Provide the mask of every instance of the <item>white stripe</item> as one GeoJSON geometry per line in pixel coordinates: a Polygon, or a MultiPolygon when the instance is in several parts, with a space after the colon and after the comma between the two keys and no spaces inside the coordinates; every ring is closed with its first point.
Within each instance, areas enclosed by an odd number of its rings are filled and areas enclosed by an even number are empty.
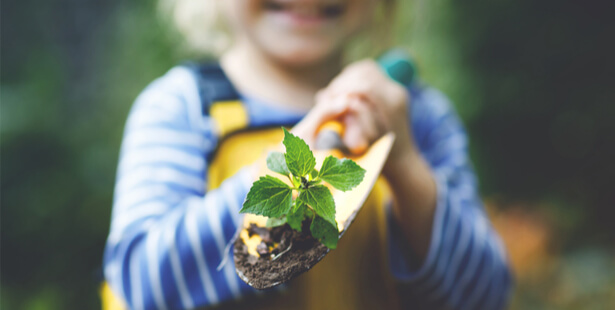
{"type": "Polygon", "coordinates": [[[170,163],[198,172],[204,171],[205,161],[203,157],[192,155],[184,151],[168,147],[160,146],[158,147],[150,147],[131,151],[126,153],[120,160],[118,170],[120,174],[134,166],[146,164],[159,164],[170,163]]]}
{"type": "Polygon", "coordinates": [[[160,126],[164,123],[172,124],[176,124],[182,120],[178,120],[178,116],[167,113],[161,110],[149,109],[145,110],[144,108],[140,108],[144,111],[137,110],[133,111],[129,117],[127,123],[126,130],[131,131],[135,128],[139,128],[143,126],[160,126]]]}
{"type": "MultiPolygon", "coordinates": [[[[487,296],[489,299],[486,303],[484,309],[493,309],[493,306],[498,303],[498,299],[502,298],[502,287],[506,286],[503,272],[506,272],[505,268],[506,264],[505,262],[501,260],[500,253],[495,252],[500,250],[501,244],[499,238],[491,238],[490,241],[491,245],[494,255],[494,269],[500,267],[501,272],[497,274],[498,276],[497,289],[493,284],[491,288],[493,292],[487,296]]],[[[491,275],[496,277],[496,272],[492,271],[491,275]]],[[[493,236],[497,234],[492,233],[493,236]]]]}
{"type": "Polygon", "coordinates": [[[159,216],[165,213],[169,208],[166,204],[158,202],[154,202],[150,203],[146,203],[127,210],[121,213],[121,215],[114,215],[111,226],[111,232],[109,238],[110,243],[114,245],[115,239],[121,238],[121,236],[126,228],[133,223],[138,220],[146,217],[155,216],[159,216]]]}
{"type": "MultiPolygon", "coordinates": [[[[210,192],[205,199],[205,206],[209,215],[208,219],[214,239],[221,257],[223,258],[225,254],[225,245],[224,234],[220,219],[222,218],[221,211],[225,209],[225,206],[219,198],[221,192],[210,192]]],[[[234,264],[226,264],[223,269],[226,281],[235,299],[237,299],[241,297],[239,290],[239,285],[237,282],[237,276],[234,270],[234,264]]]]}
{"type": "MultiPolygon", "coordinates": [[[[227,202],[231,209],[230,211],[233,219],[235,225],[238,226],[240,225],[239,218],[240,220],[239,212],[240,208],[236,200],[240,197],[237,193],[237,188],[238,182],[225,182],[222,187],[224,193],[223,197],[225,197],[227,202]]],[[[241,295],[239,278],[236,274],[234,264],[226,263],[224,268],[225,276],[233,294],[236,299],[241,298],[241,295]]],[[[228,255],[228,250],[225,246],[224,255],[228,255]]]]}
{"type": "MultiPolygon", "coordinates": [[[[480,261],[480,259],[483,253],[483,247],[486,242],[485,236],[486,228],[486,224],[481,219],[475,222],[473,233],[474,240],[473,247],[471,251],[467,266],[462,275],[458,283],[457,289],[453,290],[450,300],[452,304],[457,305],[460,301],[462,291],[469,283],[476,274],[480,261]]],[[[468,210],[467,212],[478,212],[473,210],[468,210]]],[[[471,216],[476,218],[476,213],[471,216]]]]}
{"type": "Polygon", "coordinates": [[[211,192],[205,196],[205,209],[207,213],[207,219],[212,231],[213,238],[215,242],[221,257],[223,256],[225,247],[224,234],[220,223],[221,217],[220,217],[218,208],[224,207],[219,199],[219,192],[211,192]]]}
{"type": "Polygon", "coordinates": [[[424,101],[429,103],[430,107],[434,114],[432,117],[436,119],[442,116],[446,113],[449,113],[451,109],[451,105],[447,97],[435,88],[430,87],[423,90],[422,94],[424,101]]]}
{"type": "Polygon", "coordinates": [[[160,198],[161,201],[164,196],[164,202],[169,203],[181,200],[182,195],[178,194],[177,191],[169,189],[167,186],[161,185],[153,185],[151,186],[141,187],[121,196],[118,196],[118,199],[114,205],[114,210],[122,211],[129,207],[131,207],[144,202],[153,198],[160,198]]]}
{"type": "MultiPolygon", "coordinates": [[[[475,200],[477,197],[476,193],[473,186],[469,184],[468,184],[467,180],[462,180],[461,183],[456,186],[458,195],[460,200],[464,200],[469,201],[475,200]]],[[[477,204],[476,202],[474,203],[470,202],[471,205],[473,204],[477,204]]],[[[474,207],[474,206],[470,206],[470,207],[474,207]]]]}
{"type": "Polygon", "coordinates": [[[488,269],[484,266],[481,276],[476,284],[475,289],[471,292],[469,297],[466,298],[467,304],[467,309],[473,309],[477,306],[475,305],[481,300],[479,299],[488,288],[488,286],[492,281],[492,275],[494,275],[495,268],[496,262],[496,257],[492,254],[495,252],[492,248],[488,240],[487,239],[486,249],[483,250],[490,252],[492,258],[488,269]]]}
{"type": "Polygon", "coordinates": [[[248,167],[241,169],[238,174],[240,179],[241,179],[242,183],[241,183],[245,192],[247,193],[250,188],[255,180],[252,176],[249,168],[248,167]]]}
{"type": "Polygon", "coordinates": [[[197,82],[193,73],[188,69],[184,67],[176,67],[167,74],[171,77],[174,84],[182,90],[182,95],[183,95],[187,105],[186,110],[190,123],[192,129],[199,131],[210,129],[212,128],[207,128],[207,124],[211,125],[212,122],[206,123],[202,113],[202,105],[200,95],[198,91],[197,82]]]}
{"type": "Polygon", "coordinates": [[[138,168],[127,174],[124,174],[117,182],[115,189],[116,195],[122,195],[140,185],[152,182],[167,184],[174,184],[179,185],[189,190],[193,190],[197,192],[203,192],[205,184],[203,179],[180,171],[169,167],[157,167],[147,166],[138,168]]]}
{"type": "MultiPolygon", "coordinates": [[[[457,220],[461,226],[461,230],[457,248],[455,252],[450,254],[453,254],[453,256],[449,262],[449,267],[446,273],[444,281],[440,283],[439,287],[432,292],[430,298],[435,298],[435,295],[442,296],[442,293],[448,292],[450,288],[454,285],[455,276],[458,272],[459,266],[469,243],[471,234],[470,226],[466,224],[464,226],[463,217],[459,216],[457,220]]],[[[452,210],[450,211],[460,215],[460,210],[458,210],[462,205],[451,205],[452,210]]]]}
{"type": "Polygon", "coordinates": [[[144,309],[143,300],[142,287],[140,267],[139,260],[139,252],[133,250],[130,260],[130,277],[132,297],[132,306],[136,309],[144,309]]]}
{"type": "Polygon", "coordinates": [[[240,291],[240,284],[239,282],[240,280],[236,273],[235,268],[235,264],[233,263],[228,263],[224,266],[223,270],[226,280],[229,285],[229,287],[234,298],[236,300],[241,299],[242,295],[240,291]]]}
{"type": "Polygon", "coordinates": [[[139,128],[130,132],[124,137],[122,145],[123,148],[128,149],[155,144],[164,144],[191,147],[198,149],[203,149],[208,145],[207,140],[201,135],[194,132],[175,130],[163,128],[139,128]]]}
{"type": "MultiPolygon", "coordinates": [[[[426,259],[423,264],[417,272],[409,278],[410,281],[415,281],[420,278],[419,283],[421,284],[430,279],[424,279],[425,274],[430,271],[432,266],[437,262],[437,255],[439,255],[439,250],[442,246],[442,238],[444,217],[447,207],[448,187],[446,181],[446,177],[440,170],[434,171],[434,176],[437,186],[437,197],[436,208],[434,216],[434,223],[432,229],[432,235],[426,259]]],[[[408,281],[408,277],[406,277],[406,281],[408,281]]]]}
{"type": "MultiPolygon", "coordinates": [[[[194,304],[191,298],[183,273],[181,266],[181,261],[179,253],[177,249],[175,241],[176,231],[177,222],[180,218],[176,216],[169,222],[174,224],[175,227],[171,228],[169,233],[166,234],[166,240],[169,251],[170,261],[174,278],[178,289],[183,307],[187,309],[194,308],[194,304]]],[[[176,214],[180,215],[179,213],[176,214]]]]}
{"type": "Polygon", "coordinates": [[[428,151],[428,157],[430,162],[436,162],[440,161],[444,158],[451,156],[453,156],[447,161],[447,165],[462,164],[466,161],[466,156],[463,150],[467,146],[467,142],[465,137],[461,132],[457,132],[450,137],[445,140],[441,140],[428,151]]]}
{"type": "Polygon", "coordinates": [[[142,108],[142,105],[146,105],[146,108],[155,108],[160,109],[168,113],[177,113],[182,111],[183,105],[181,100],[177,94],[173,94],[168,91],[161,88],[154,87],[152,88],[148,88],[139,95],[135,101],[136,107],[137,109],[142,108]]]}
{"type": "Polygon", "coordinates": [[[123,227],[130,224],[136,220],[145,217],[153,215],[158,215],[162,214],[170,208],[169,204],[162,201],[149,201],[141,204],[133,205],[132,207],[114,212],[112,216],[112,224],[111,226],[112,230],[123,227]]]}
{"type": "Polygon", "coordinates": [[[159,268],[162,268],[159,264],[158,253],[158,243],[160,238],[161,232],[158,227],[154,227],[149,233],[146,244],[147,258],[147,262],[149,274],[149,278],[152,289],[152,294],[154,298],[156,305],[158,309],[167,309],[164,298],[160,276],[159,268]]]}
{"type": "Polygon", "coordinates": [[[235,186],[237,182],[233,183],[229,182],[224,182],[221,188],[224,194],[223,196],[227,204],[230,208],[230,214],[238,216],[232,216],[234,223],[238,225],[237,221],[240,209],[240,208],[237,202],[239,195],[237,194],[235,186]]]}
{"type": "Polygon", "coordinates": [[[432,275],[422,286],[422,291],[434,284],[439,280],[442,279],[447,271],[447,267],[449,266],[446,261],[452,251],[453,247],[453,241],[455,232],[460,223],[459,224],[458,215],[452,210],[452,206],[449,205],[448,219],[447,226],[443,229],[447,229],[446,236],[442,239],[440,243],[442,248],[442,251],[439,256],[435,271],[432,275]],[[450,226],[452,222],[454,226],[450,226]]]}
{"type": "Polygon", "coordinates": [[[507,259],[508,261],[507,253],[503,243],[501,239],[498,235],[494,233],[492,237],[494,242],[496,242],[496,247],[498,255],[498,257],[501,261],[504,266],[508,265],[507,259]]]}
{"type": "MultiPolygon", "coordinates": [[[[202,242],[199,234],[196,214],[190,214],[187,212],[185,216],[186,225],[186,229],[191,248],[194,254],[199,272],[199,275],[203,284],[205,295],[211,304],[217,304],[219,301],[211,275],[210,275],[208,266],[203,254],[202,242]]],[[[196,199],[189,202],[188,208],[189,211],[194,210],[195,212],[200,210],[204,207],[201,199],[196,199]],[[191,204],[196,203],[196,206],[191,204]]]]}

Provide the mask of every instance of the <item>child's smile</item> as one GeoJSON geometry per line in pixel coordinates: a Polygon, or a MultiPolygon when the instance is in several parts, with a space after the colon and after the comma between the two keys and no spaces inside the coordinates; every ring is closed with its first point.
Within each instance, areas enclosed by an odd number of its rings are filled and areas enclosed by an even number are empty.
{"type": "Polygon", "coordinates": [[[322,3],[290,1],[284,0],[272,0],[264,2],[263,6],[266,11],[275,16],[280,22],[289,27],[306,28],[323,26],[324,24],[333,22],[343,14],[345,6],[343,3],[335,2],[322,3]]]}
{"type": "Polygon", "coordinates": [[[341,0],[224,0],[228,19],[235,28],[236,38],[249,44],[257,50],[274,59],[293,66],[310,66],[324,61],[335,55],[339,55],[346,42],[357,33],[368,26],[374,14],[374,10],[379,0],[355,0],[351,1],[341,0]]]}

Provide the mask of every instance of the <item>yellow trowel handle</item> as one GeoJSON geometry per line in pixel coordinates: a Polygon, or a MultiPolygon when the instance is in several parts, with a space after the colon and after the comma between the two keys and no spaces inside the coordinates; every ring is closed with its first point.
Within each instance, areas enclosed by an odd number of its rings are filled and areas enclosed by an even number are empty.
{"type": "MultiPolygon", "coordinates": [[[[408,85],[416,78],[416,68],[406,52],[400,49],[393,49],[378,58],[378,62],[387,74],[394,80],[403,85],[408,85]]],[[[343,142],[342,138],[344,133],[344,128],[342,124],[336,120],[325,122],[320,128],[315,143],[316,149],[324,150],[333,149],[338,149],[346,153],[347,149],[343,142]]]]}

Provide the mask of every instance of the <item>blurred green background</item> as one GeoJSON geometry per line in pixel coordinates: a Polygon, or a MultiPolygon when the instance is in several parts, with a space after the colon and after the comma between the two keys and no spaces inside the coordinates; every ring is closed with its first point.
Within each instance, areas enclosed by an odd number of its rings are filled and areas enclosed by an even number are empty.
{"type": "MultiPolygon", "coordinates": [[[[615,257],[613,219],[615,203],[615,103],[613,54],[613,7],[608,1],[532,0],[470,1],[423,0],[401,3],[395,34],[398,44],[410,47],[416,57],[422,79],[450,95],[470,132],[472,147],[471,151],[490,215],[508,246],[518,283],[511,309],[615,309],[615,257]]],[[[83,0],[3,0],[1,12],[1,232],[0,309],[98,309],[97,292],[102,254],[109,224],[116,165],[124,122],[133,100],[148,83],[182,60],[195,57],[179,49],[181,39],[160,19],[155,1],[83,0]]]]}

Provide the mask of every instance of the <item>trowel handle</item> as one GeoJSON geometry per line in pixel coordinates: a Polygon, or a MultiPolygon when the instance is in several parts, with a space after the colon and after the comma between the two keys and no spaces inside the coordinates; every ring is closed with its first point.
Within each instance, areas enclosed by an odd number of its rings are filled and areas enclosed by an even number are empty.
{"type": "MultiPolygon", "coordinates": [[[[377,62],[392,79],[403,85],[408,85],[416,78],[416,67],[406,52],[401,49],[392,49],[378,58],[377,62]]],[[[315,143],[315,147],[318,149],[338,149],[343,151],[347,151],[341,137],[343,136],[344,128],[342,124],[336,120],[332,120],[325,123],[320,127],[315,143]]]]}

